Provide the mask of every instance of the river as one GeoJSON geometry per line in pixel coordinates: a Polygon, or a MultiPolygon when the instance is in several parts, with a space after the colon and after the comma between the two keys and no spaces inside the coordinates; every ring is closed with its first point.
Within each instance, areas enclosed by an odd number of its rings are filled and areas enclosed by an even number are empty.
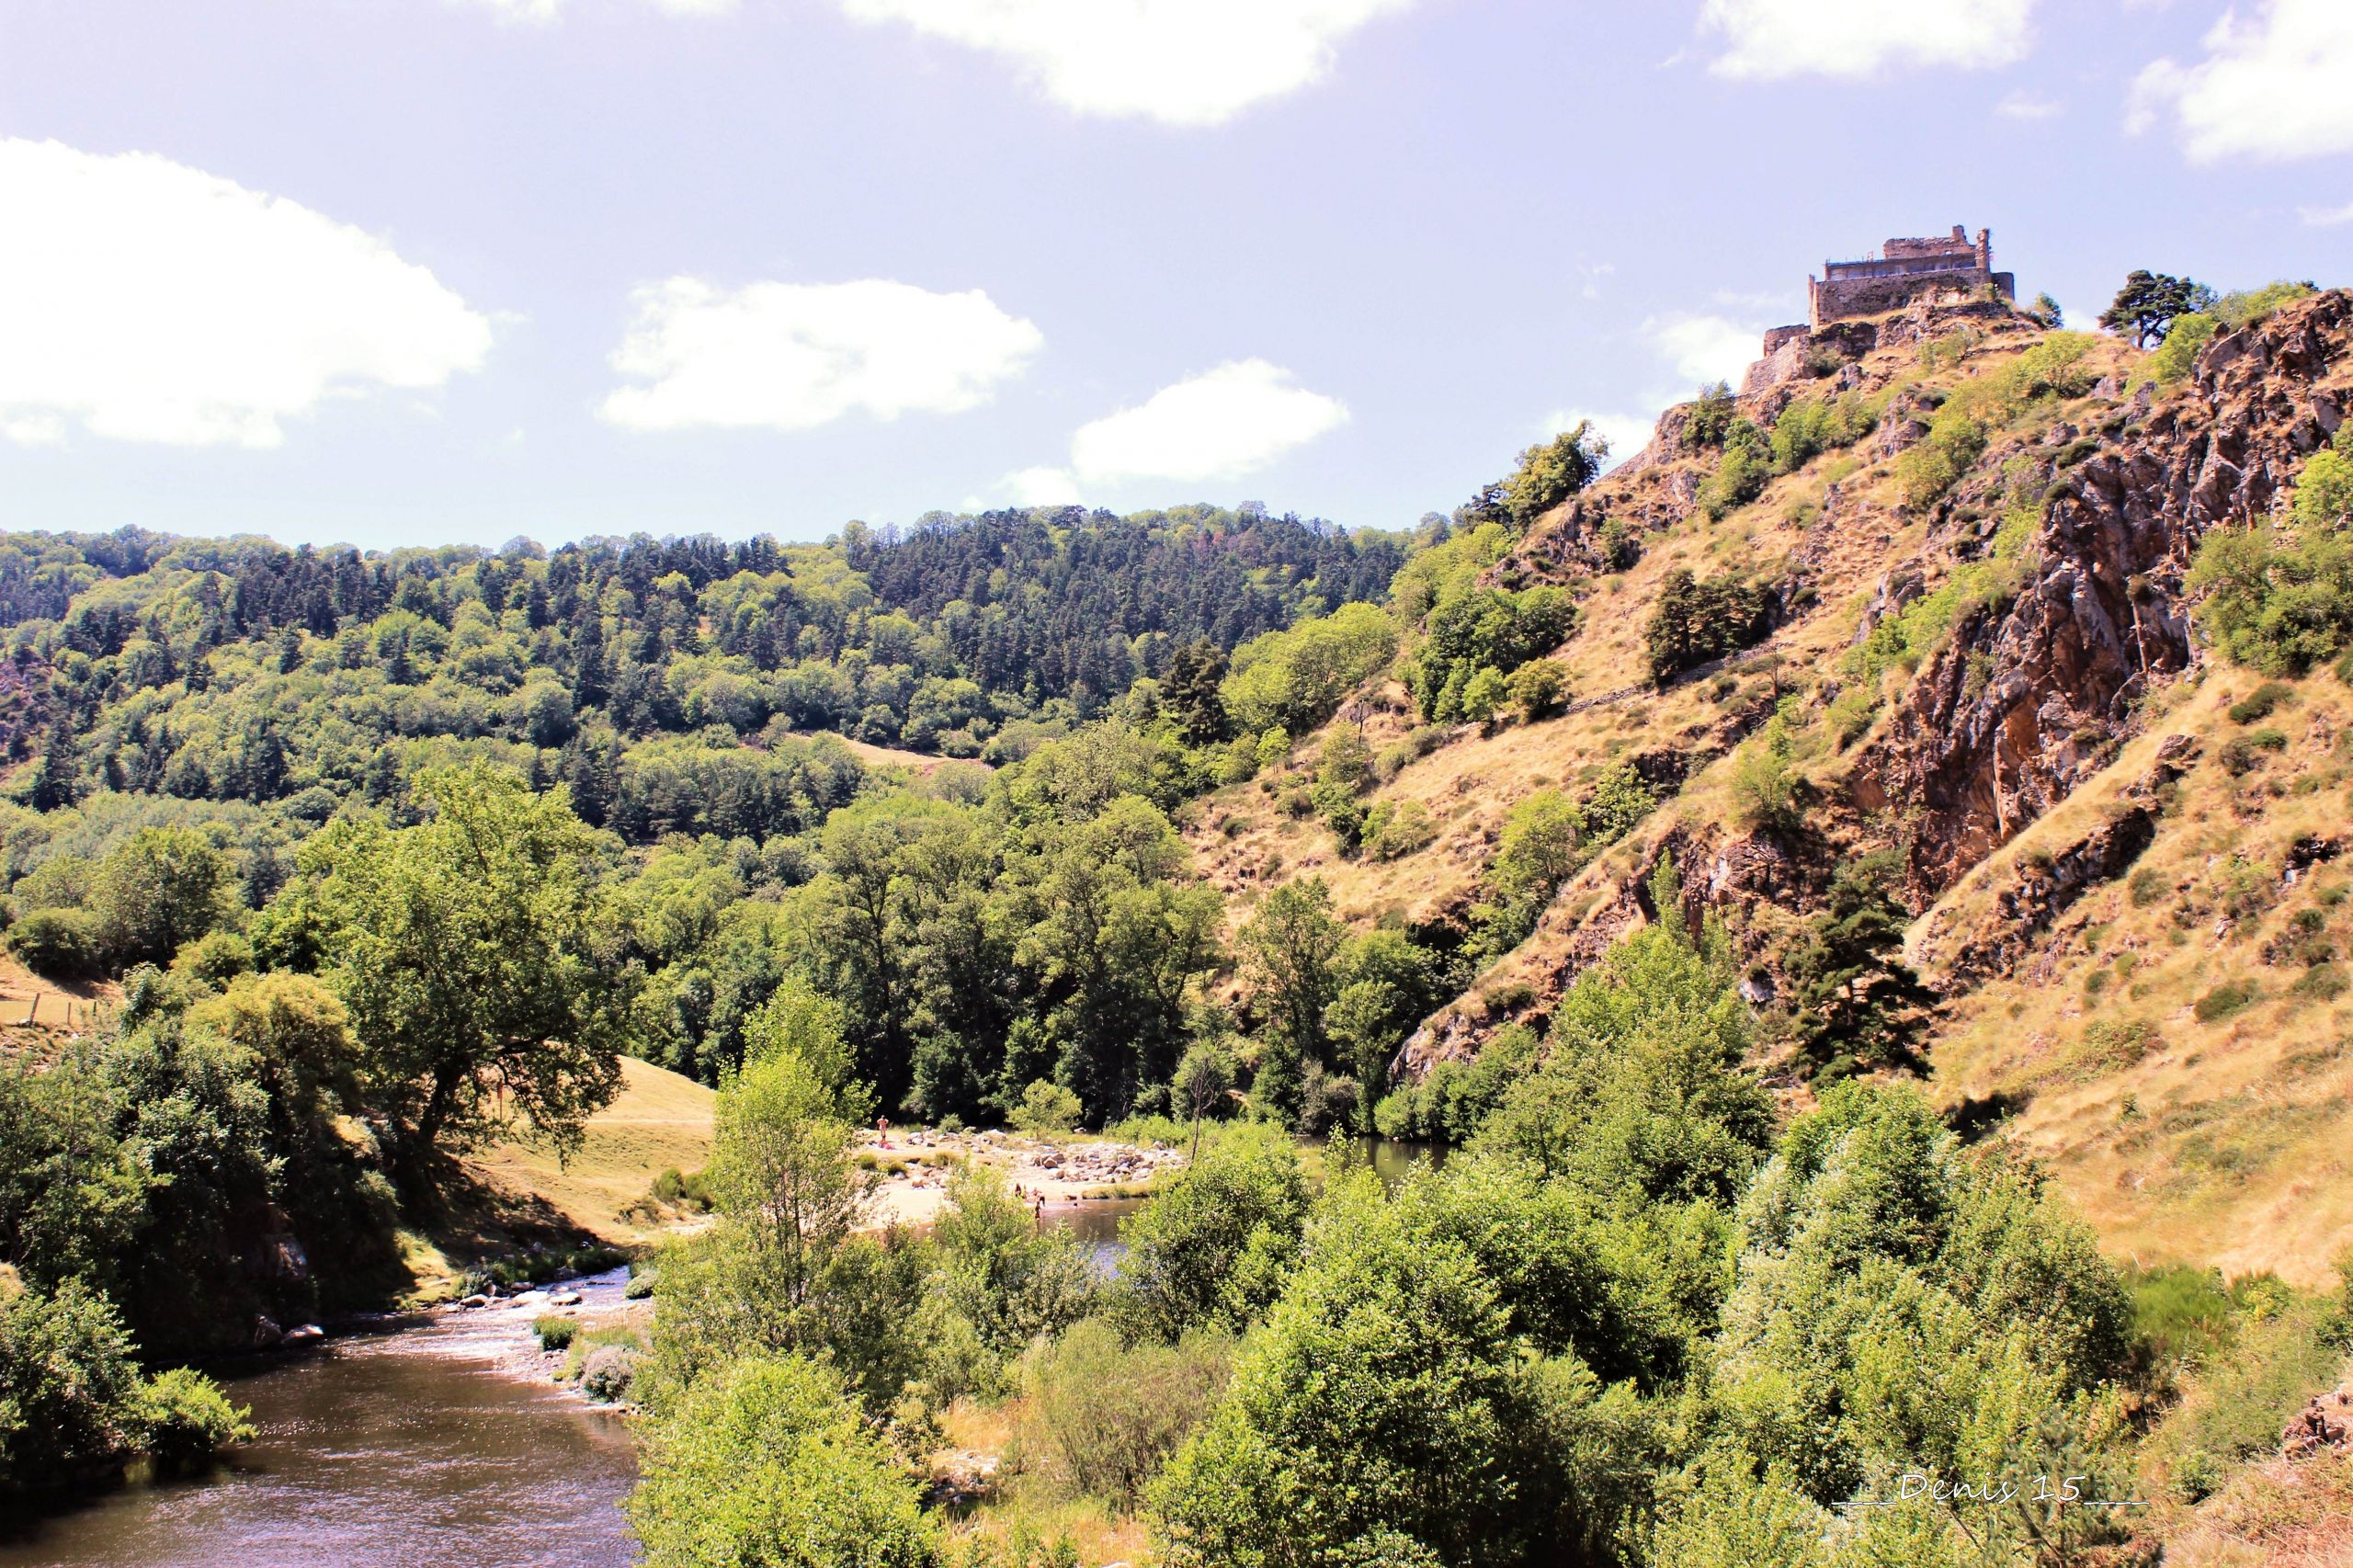
{"type": "MultiPolygon", "coordinates": [[[[0,1540],[0,1568],[428,1568],[622,1565],[635,1562],[634,1543],[615,1505],[635,1478],[633,1443],[620,1417],[501,1369],[501,1360],[527,1344],[531,1307],[439,1315],[411,1326],[340,1336],[314,1351],[222,1377],[231,1397],[251,1406],[259,1435],[210,1476],[148,1483],[136,1479],[73,1510],[20,1525],[0,1540]]],[[[618,1270],[587,1285],[592,1302],[618,1299],[623,1278],[618,1270]]]]}
{"type": "MultiPolygon", "coordinates": [[[[635,1543],[617,1506],[636,1478],[632,1440],[623,1418],[508,1369],[529,1340],[530,1305],[445,1314],[337,1336],[315,1351],[220,1373],[232,1398],[249,1406],[259,1435],[208,1476],[152,1482],[135,1478],[68,1511],[0,1524],[0,1568],[617,1568],[636,1562],[635,1543]]],[[[1092,1247],[1106,1270],[1117,1266],[1119,1222],[1141,1199],[1082,1203],[1047,1212],[1092,1247]]],[[[582,1284],[590,1310],[617,1303],[625,1278],[619,1269],[582,1284]]],[[[1376,1143],[1369,1153],[1386,1180],[1397,1180],[1416,1150],[1376,1143]]]]}

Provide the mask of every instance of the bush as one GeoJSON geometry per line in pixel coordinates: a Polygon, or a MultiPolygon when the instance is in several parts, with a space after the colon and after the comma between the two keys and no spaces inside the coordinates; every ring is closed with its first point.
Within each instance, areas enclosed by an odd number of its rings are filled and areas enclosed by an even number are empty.
{"type": "Polygon", "coordinates": [[[1927,436],[1899,456],[1894,472],[1906,507],[1921,512],[1945,495],[1983,453],[1989,440],[1985,427],[1956,405],[1948,405],[1932,419],[1927,436]]]}
{"type": "Polygon", "coordinates": [[[651,1189],[653,1198],[662,1203],[708,1211],[716,1205],[707,1171],[686,1174],[674,1166],[665,1169],[655,1179],[651,1189]]]}
{"type": "Polygon", "coordinates": [[[2353,985],[2337,964],[2325,960],[2312,966],[2292,983],[2291,990],[2298,996],[2324,1002],[2333,1001],[2353,985]]]}
{"type": "Polygon", "coordinates": [[[1011,1113],[1008,1119],[1017,1129],[1037,1136],[1067,1133],[1076,1127],[1083,1108],[1077,1096],[1066,1087],[1042,1079],[1032,1082],[1024,1091],[1021,1102],[1011,1113]]]}
{"type": "Polygon", "coordinates": [[[1435,840],[1438,827],[1427,808],[1419,801],[1411,800],[1393,803],[1384,802],[1373,807],[1365,819],[1362,851],[1375,860],[1391,860],[1418,852],[1435,840]]]}
{"type": "Polygon", "coordinates": [[[36,974],[53,981],[67,982],[92,979],[103,971],[102,946],[96,916],[79,909],[37,909],[21,915],[6,935],[10,950],[36,974]]]}
{"type": "Polygon", "coordinates": [[[1244,1124],[1220,1131],[1195,1162],[1145,1208],[1120,1222],[1120,1238],[1128,1250],[1114,1301],[1116,1319],[1131,1336],[1172,1343],[1192,1329],[1208,1325],[1241,1331],[1276,1297],[1299,1247],[1308,1204],[1307,1185],[1296,1149],[1286,1136],[1262,1125],[1244,1124]]]}
{"type": "Polygon", "coordinates": [[[1148,1343],[1125,1348],[1115,1328],[1099,1318],[1074,1324],[1060,1340],[1033,1350],[1023,1367],[1024,1414],[1017,1437],[1023,1469],[1040,1472],[1060,1490],[1103,1499],[1121,1514],[1132,1513],[1147,1485],[1182,1442],[1200,1425],[1226,1385],[1234,1342],[1215,1330],[1194,1330],[1173,1345],[1148,1343]]]}
{"type": "Polygon", "coordinates": [[[2222,748],[2219,759],[2225,770],[2234,777],[2243,777],[2263,764],[2266,754],[2284,750],[2287,737],[2280,730],[2267,728],[2233,740],[2222,748]]]}
{"type": "Polygon", "coordinates": [[[142,1442],[142,1392],[130,1339],[108,1299],[69,1280],[52,1294],[28,1289],[0,1306],[0,1489],[53,1487],[118,1463],[142,1442]]]}
{"type": "Polygon", "coordinates": [[[633,1385],[636,1358],[629,1346],[619,1345],[601,1345],[591,1351],[583,1363],[580,1378],[581,1388],[592,1398],[601,1403],[620,1403],[626,1400],[633,1385]]]}
{"type": "Polygon", "coordinates": [[[1869,402],[1857,392],[1837,397],[1795,402],[1784,410],[1773,426],[1772,447],[1776,467],[1785,472],[1796,470],[1823,451],[1850,446],[1875,427],[1878,419],[1869,402]]]}
{"type": "Polygon", "coordinates": [[[1761,431],[1745,419],[1735,419],[1727,431],[1719,463],[1699,488],[1698,502],[1711,520],[1719,520],[1762,494],[1774,473],[1770,445],[1761,431]]]}
{"type": "Polygon", "coordinates": [[[2252,723],[2266,718],[2293,695],[2293,687],[2279,682],[2265,682],[2245,698],[2234,703],[2228,710],[2228,716],[2234,722],[2242,724],[2252,723]]]}
{"type": "Polygon", "coordinates": [[[1515,521],[1524,526],[1588,486],[1598,476],[1608,453],[1608,443],[1594,431],[1589,421],[1581,421],[1576,429],[1520,452],[1518,469],[1504,485],[1504,497],[1515,521]]]}
{"type": "Polygon", "coordinates": [[[2171,891],[2171,884],[2168,879],[2154,867],[2141,867],[2134,871],[2128,884],[2129,896],[2134,907],[2145,907],[2156,902],[2171,891]]]}
{"type": "Polygon", "coordinates": [[[569,1348],[576,1336],[579,1325],[574,1318],[560,1313],[537,1316],[530,1324],[542,1352],[563,1351],[569,1348]]]}
{"type": "Polygon", "coordinates": [[[2211,989],[2198,1000],[2193,1010],[2197,1020],[2207,1023],[2218,1022],[2235,1015],[2257,999],[2260,992],[2250,983],[2225,983],[2211,989]]]}
{"type": "Polygon", "coordinates": [[[1559,710],[1567,684],[1567,671],[1558,661],[1539,658],[1523,665],[1510,675],[1506,689],[1510,701],[1519,709],[1524,719],[1532,722],[1559,710]]]}
{"type": "Polygon", "coordinates": [[[1736,416],[1736,402],[1727,382],[1721,381],[1710,386],[1703,386],[1690,407],[1682,428],[1681,442],[1686,450],[1696,450],[1722,446],[1736,416]]]}
{"type": "Polygon", "coordinates": [[[743,1358],[698,1380],[646,1435],[641,1482],[623,1506],[646,1551],[647,1568],[725,1568],[756,1563],[765,1568],[934,1568],[939,1555],[936,1530],[920,1507],[918,1486],[846,1395],[836,1374],[798,1356],[743,1358]]]}
{"type": "Polygon", "coordinates": [[[2291,515],[2300,529],[2339,528],[2353,517],[2353,440],[2341,430],[2333,449],[2313,453],[2299,476],[2291,502],[2291,515]]]}
{"type": "Polygon", "coordinates": [[[220,1449],[236,1442],[251,1441],[257,1432],[249,1420],[250,1409],[233,1404],[211,1379],[190,1369],[177,1367],[151,1378],[142,1392],[140,1422],[143,1434],[143,1446],[159,1468],[170,1471],[191,1469],[209,1463],[220,1449]]]}

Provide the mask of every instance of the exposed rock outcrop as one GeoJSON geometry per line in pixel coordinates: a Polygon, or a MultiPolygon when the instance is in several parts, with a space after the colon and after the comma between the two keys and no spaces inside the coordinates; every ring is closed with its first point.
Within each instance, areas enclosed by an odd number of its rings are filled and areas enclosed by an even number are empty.
{"type": "Polygon", "coordinates": [[[2258,326],[2215,340],[2199,358],[2192,394],[2140,420],[2128,409],[2111,423],[2100,450],[2067,472],[2049,502],[2022,585],[2009,605],[1973,612],[1920,671],[1887,729],[1856,770],[1862,803],[1905,810],[1915,829],[1912,876],[1924,892],[1940,892],[2108,761],[2131,724],[2134,701],[2194,658],[2183,577],[2206,530],[2265,517],[2302,460],[2341,424],[2347,397],[2341,383],[2353,362],[2353,295],[2335,291],[2296,303],[2258,326]]]}

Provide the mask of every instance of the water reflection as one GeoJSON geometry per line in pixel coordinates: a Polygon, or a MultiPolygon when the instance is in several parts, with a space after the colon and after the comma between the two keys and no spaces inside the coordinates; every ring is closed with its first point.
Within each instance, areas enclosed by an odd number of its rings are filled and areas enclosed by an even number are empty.
{"type": "Polygon", "coordinates": [[[631,1438],[620,1419],[495,1369],[494,1355],[513,1342],[474,1313],[395,1333],[336,1340],[318,1354],[226,1380],[232,1398],[251,1405],[261,1436],[210,1477],[125,1486],[70,1512],[18,1524],[0,1540],[0,1567],[119,1568],[424,1568],[457,1564],[604,1567],[636,1562],[635,1544],[614,1504],[635,1479],[631,1438]]]}

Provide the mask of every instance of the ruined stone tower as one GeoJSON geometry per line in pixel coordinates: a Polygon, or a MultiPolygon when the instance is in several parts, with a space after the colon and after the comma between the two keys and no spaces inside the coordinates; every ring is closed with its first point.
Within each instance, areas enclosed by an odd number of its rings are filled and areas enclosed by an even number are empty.
{"type": "Polygon", "coordinates": [[[1972,244],[1961,225],[1955,225],[1948,237],[1888,239],[1878,256],[1851,261],[1825,261],[1824,277],[1809,279],[1810,326],[1817,328],[1827,323],[1898,309],[1927,294],[1982,295],[1990,286],[2007,301],[2016,297],[2013,275],[1994,271],[1989,230],[1980,229],[1972,244]]]}

